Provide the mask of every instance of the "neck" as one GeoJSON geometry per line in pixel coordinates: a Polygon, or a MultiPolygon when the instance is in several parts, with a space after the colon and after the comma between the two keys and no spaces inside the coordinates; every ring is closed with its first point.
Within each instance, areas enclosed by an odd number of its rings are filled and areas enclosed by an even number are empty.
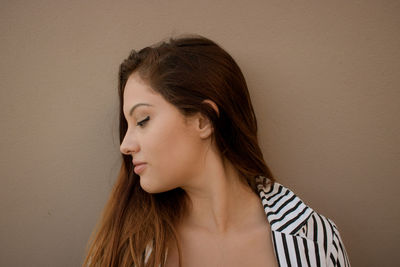
{"type": "Polygon", "coordinates": [[[186,216],[182,220],[181,225],[187,228],[204,231],[216,235],[226,235],[258,226],[266,222],[266,217],[259,196],[255,194],[249,186],[240,181],[239,174],[229,161],[223,160],[216,156],[211,156],[206,158],[203,171],[197,176],[190,180],[190,183],[182,187],[188,195],[191,203],[190,208],[186,216]]]}

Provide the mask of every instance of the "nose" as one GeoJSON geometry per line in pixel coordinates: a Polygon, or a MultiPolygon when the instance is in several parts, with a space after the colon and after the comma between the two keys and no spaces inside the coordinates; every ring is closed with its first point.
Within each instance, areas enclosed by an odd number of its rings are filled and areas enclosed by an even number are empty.
{"type": "Polygon", "coordinates": [[[139,151],[139,147],[137,143],[132,140],[127,138],[127,136],[125,136],[122,143],[121,143],[120,147],[120,151],[121,153],[126,155],[130,155],[139,151]]]}

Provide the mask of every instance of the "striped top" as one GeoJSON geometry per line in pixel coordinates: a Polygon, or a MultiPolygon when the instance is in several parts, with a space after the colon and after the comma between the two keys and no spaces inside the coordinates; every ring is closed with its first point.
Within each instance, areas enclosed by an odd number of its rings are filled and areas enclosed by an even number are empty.
{"type": "MultiPolygon", "coordinates": [[[[257,187],[267,218],[271,227],[273,245],[276,258],[279,266],[282,267],[300,266],[319,267],[350,267],[349,259],[337,227],[335,223],[330,219],[318,213],[308,206],[297,196],[289,189],[277,182],[263,186],[263,179],[268,183],[269,179],[263,176],[256,177],[257,187]]],[[[145,258],[146,263],[152,251],[151,243],[146,247],[145,258]]]]}
{"type": "Polygon", "coordinates": [[[258,191],[268,220],[271,226],[275,255],[277,259],[279,266],[339,266],[350,266],[350,262],[338,229],[334,222],[330,219],[318,213],[308,206],[297,196],[289,189],[278,183],[268,184],[264,187],[261,180],[265,179],[268,181],[267,177],[260,176],[256,178],[258,191]]]}

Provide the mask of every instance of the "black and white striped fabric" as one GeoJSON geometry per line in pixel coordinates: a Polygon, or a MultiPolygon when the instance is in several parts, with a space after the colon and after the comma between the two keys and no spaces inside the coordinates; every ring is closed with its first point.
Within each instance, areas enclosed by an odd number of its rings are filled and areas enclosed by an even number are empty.
{"type": "Polygon", "coordinates": [[[265,179],[268,181],[267,177],[260,176],[256,178],[258,191],[271,228],[274,247],[277,260],[280,267],[289,266],[346,266],[350,266],[350,262],[346,251],[337,227],[333,221],[318,213],[308,206],[289,189],[276,182],[272,185],[268,184],[264,187],[261,180],[265,179]]]}

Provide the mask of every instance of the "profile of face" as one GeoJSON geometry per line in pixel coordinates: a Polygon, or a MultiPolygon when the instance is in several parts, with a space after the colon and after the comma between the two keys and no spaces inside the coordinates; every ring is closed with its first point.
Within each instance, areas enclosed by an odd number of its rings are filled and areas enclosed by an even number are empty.
{"type": "Polygon", "coordinates": [[[189,185],[201,171],[204,166],[204,157],[212,131],[212,127],[208,120],[200,115],[187,118],[186,122],[184,117],[175,106],[168,102],[158,93],[154,90],[135,72],[128,77],[123,96],[124,100],[123,112],[128,124],[128,128],[120,147],[121,153],[132,156],[132,160],[145,162],[144,168],[139,174],[141,188],[150,193],[158,193],[189,185]],[[136,107],[131,114],[132,107],[136,107]]]}

